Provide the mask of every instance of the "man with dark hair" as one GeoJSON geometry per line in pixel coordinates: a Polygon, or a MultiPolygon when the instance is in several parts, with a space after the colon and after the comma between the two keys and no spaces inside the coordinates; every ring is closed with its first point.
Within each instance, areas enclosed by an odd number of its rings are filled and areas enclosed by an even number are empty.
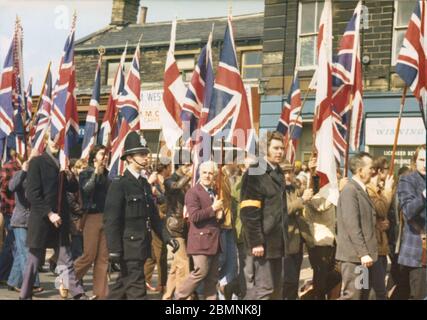
{"type": "Polygon", "coordinates": [[[259,166],[266,169],[261,175],[253,175],[250,167],[243,177],[241,193],[240,213],[247,250],[247,254],[253,256],[254,274],[254,284],[251,290],[247,291],[246,299],[280,299],[282,295],[282,281],[281,277],[283,268],[282,260],[286,253],[287,239],[287,218],[286,196],[283,173],[279,166],[284,156],[283,136],[278,132],[268,132],[265,158],[259,160],[259,166]]]}
{"type": "Polygon", "coordinates": [[[145,299],[146,295],[146,285],[144,271],[144,264],[146,259],[151,256],[151,227],[162,241],[172,246],[175,252],[179,247],[179,243],[171,239],[161,220],[152,195],[151,186],[145,178],[141,175],[141,171],[148,165],[148,156],[150,152],[143,137],[133,130],[126,136],[123,153],[121,159],[126,161],[128,165],[123,175],[114,179],[109,187],[106,199],[104,215],[104,226],[110,260],[120,263],[120,275],[115,284],[110,291],[108,299],[126,299],[130,300],[145,299]]]}
{"type": "Polygon", "coordinates": [[[188,230],[186,221],[184,217],[185,194],[190,187],[190,183],[192,178],[192,165],[185,164],[176,168],[176,171],[164,181],[167,213],[166,223],[168,230],[172,237],[180,243],[179,250],[174,255],[169,272],[166,286],[166,290],[162,298],[165,300],[170,300],[173,298],[175,290],[186,280],[190,272],[190,263],[186,248],[186,242],[188,230]]]}
{"type": "Polygon", "coordinates": [[[66,192],[77,192],[78,184],[72,173],[68,170],[60,173],[59,149],[54,141],[49,140],[46,151],[40,156],[33,158],[29,164],[26,194],[30,204],[30,213],[28,223],[27,246],[29,250],[23,281],[20,294],[20,299],[32,299],[33,287],[37,271],[46,248],[56,248],[58,255],[59,278],[67,291],[60,291],[61,295],[68,295],[68,289],[74,299],[83,300],[87,299],[82,286],[76,278],[70,247],[70,222],[69,207],[66,197],[66,192]],[[60,175],[63,175],[63,188],[60,190],[60,175]]]}
{"type": "Polygon", "coordinates": [[[97,145],[91,150],[89,158],[89,167],[80,173],[79,181],[81,197],[83,204],[84,214],[81,220],[80,229],[83,230],[83,253],[75,262],[76,277],[81,280],[93,264],[93,298],[98,299],[104,299],[108,294],[108,281],[107,277],[108,265],[108,252],[103,224],[103,215],[107,192],[110,183],[108,178],[106,148],[102,145],[97,145]]]}
{"type": "Polygon", "coordinates": [[[353,175],[352,177],[344,187],[339,198],[337,208],[337,246],[336,259],[341,262],[342,284],[342,295],[340,299],[345,300],[358,300],[362,298],[361,294],[363,289],[369,289],[371,283],[366,276],[369,275],[368,270],[378,258],[378,247],[375,230],[376,220],[375,208],[367,192],[366,185],[370,182],[373,170],[372,163],[372,158],[368,153],[360,152],[352,157],[350,161],[350,169],[353,175]],[[363,281],[358,280],[361,276],[363,281]]]}

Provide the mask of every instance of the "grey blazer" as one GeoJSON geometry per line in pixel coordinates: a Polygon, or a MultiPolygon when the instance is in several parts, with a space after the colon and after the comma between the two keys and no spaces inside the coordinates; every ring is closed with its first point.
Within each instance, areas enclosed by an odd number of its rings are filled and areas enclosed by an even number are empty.
{"type": "Polygon", "coordinates": [[[356,181],[351,178],[342,191],[339,198],[337,208],[337,244],[336,259],[340,261],[347,262],[360,263],[360,258],[366,255],[370,255],[375,262],[378,257],[378,248],[375,229],[376,221],[376,213],[372,202],[367,194],[356,181]]]}

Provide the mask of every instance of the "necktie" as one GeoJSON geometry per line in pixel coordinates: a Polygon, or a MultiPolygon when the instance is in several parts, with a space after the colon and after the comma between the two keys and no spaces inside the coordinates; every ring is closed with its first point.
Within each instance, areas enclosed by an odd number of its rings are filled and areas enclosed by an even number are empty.
{"type": "Polygon", "coordinates": [[[212,188],[208,188],[208,192],[210,196],[212,203],[214,202],[215,196],[214,192],[212,188]]]}

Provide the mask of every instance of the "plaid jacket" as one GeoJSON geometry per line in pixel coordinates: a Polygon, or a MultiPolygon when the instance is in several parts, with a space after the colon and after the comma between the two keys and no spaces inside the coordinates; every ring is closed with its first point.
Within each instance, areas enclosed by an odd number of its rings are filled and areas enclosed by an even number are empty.
{"type": "Polygon", "coordinates": [[[415,172],[401,177],[398,184],[398,198],[403,212],[404,222],[403,236],[398,261],[399,264],[411,267],[421,267],[422,249],[422,243],[421,234],[425,232],[425,207],[426,201],[423,196],[422,193],[426,186],[425,178],[418,172],[415,172]]]}
{"type": "Polygon", "coordinates": [[[12,216],[13,211],[15,204],[15,200],[13,192],[10,191],[8,187],[9,182],[15,173],[20,170],[20,164],[15,160],[11,160],[3,165],[3,166],[0,170],[0,212],[6,215],[12,216]]]}

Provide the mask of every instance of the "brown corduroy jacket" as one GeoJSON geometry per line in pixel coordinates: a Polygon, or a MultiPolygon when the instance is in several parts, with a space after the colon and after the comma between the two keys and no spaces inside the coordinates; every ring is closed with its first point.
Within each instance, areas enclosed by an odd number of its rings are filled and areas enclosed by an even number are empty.
{"type": "Polygon", "coordinates": [[[376,235],[378,242],[378,254],[383,256],[389,254],[389,247],[388,238],[386,230],[380,231],[378,223],[388,218],[388,214],[392,200],[393,192],[389,192],[382,190],[373,184],[371,183],[367,185],[367,191],[374,205],[376,213],[377,222],[376,231],[376,235]]]}

